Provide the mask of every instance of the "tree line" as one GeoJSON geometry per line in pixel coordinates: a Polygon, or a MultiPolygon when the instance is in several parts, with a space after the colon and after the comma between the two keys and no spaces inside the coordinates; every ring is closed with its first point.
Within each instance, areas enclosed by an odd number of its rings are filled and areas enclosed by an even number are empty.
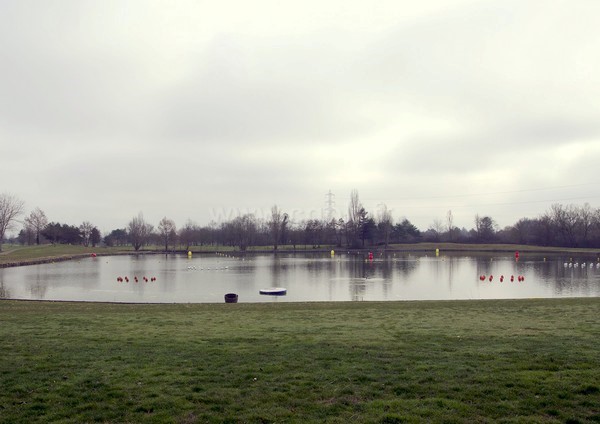
{"type": "MultiPolygon", "coordinates": [[[[23,244],[57,243],[96,246],[103,243],[108,246],[132,246],[136,251],[148,245],[162,246],[165,251],[181,249],[187,250],[195,246],[234,246],[243,251],[250,246],[260,246],[275,250],[282,246],[318,248],[322,246],[335,246],[347,248],[387,247],[391,244],[427,242],[484,243],[502,243],[567,247],[600,247],[600,209],[588,205],[572,205],[553,204],[550,209],[537,218],[522,218],[513,225],[500,229],[492,217],[475,215],[472,229],[455,227],[452,211],[448,211],[443,219],[437,219],[424,231],[420,230],[405,217],[395,222],[391,212],[385,205],[375,214],[367,211],[360,201],[357,190],[352,190],[346,218],[330,219],[310,219],[299,222],[291,222],[287,213],[277,206],[272,206],[269,219],[259,219],[253,214],[240,215],[228,221],[201,226],[189,219],[179,229],[173,220],[163,217],[156,227],[145,221],[142,212],[133,217],[126,227],[114,230],[102,237],[96,226],[86,221],[77,226],[48,221],[44,212],[38,207],[23,219],[22,228],[14,241],[23,244]]],[[[0,198],[0,250],[7,230],[14,229],[18,218],[24,211],[23,202],[14,196],[2,194],[0,198]]]]}

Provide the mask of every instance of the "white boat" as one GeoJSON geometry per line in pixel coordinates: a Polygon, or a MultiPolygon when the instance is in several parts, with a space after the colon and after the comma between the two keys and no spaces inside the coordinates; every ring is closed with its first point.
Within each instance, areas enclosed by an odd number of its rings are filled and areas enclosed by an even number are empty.
{"type": "Polygon", "coordinates": [[[269,288],[266,288],[259,290],[259,293],[263,295],[286,295],[287,291],[287,289],[286,288],[278,287],[273,287],[269,288]]]}

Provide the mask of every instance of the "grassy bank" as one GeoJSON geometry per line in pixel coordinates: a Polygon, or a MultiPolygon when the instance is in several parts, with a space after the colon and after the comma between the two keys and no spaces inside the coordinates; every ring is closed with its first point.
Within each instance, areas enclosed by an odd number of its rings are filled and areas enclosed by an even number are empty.
{"type": "Polygon", "coordinates": [[[504,244],[497,243],[491,244],[441,243],[415,243],[413,244],[394,244],[389,246],[389,250],[424,251],[434,251],[438,247],[442,253],[447,252],[453,252],[457,251],[462,252],[513,252],[518,251],[522,253],[538,253],[575,254],[591,255],[600,256],[600,249],[584,248],[570,248],[562,247],[540,246],[526,245],[504,244]]]}
{"type": "Polygon", "coordinates": [[[121,247],[88,247],[77,245],[48,244],[46,245],[23,246],[17,245],[3,245],[3,250],[0,254],[0,265],[6,264],[21,263],[25,264],[29,262],[33,262],[47,260],[58,260],[87,255],[94,253],[103,254],[118,254],[124,252],[132,252],[133,248],[121,247]]]}
{"type": "Polygon", "coordinates": [[[165,422],[184,423],[207,422],[371,422],[388,423],[411,422],[600,422],[600,298],[551,300],[276,304],[137,305],[1,301],[0,311],[0,422],[165,422]]]}
{"type": "MultiPolygon", "coordinates": [[[[0,253],[0,266],[20,265],[81,257],[95,253],[99,255],[107,255],[135,253],[131,246],[109,247],[87,247],[75,245],[51,245],[29,246],[5,245],[0,253]]],[[[586,257],[600,259],[600,249],[583,249],[497,244],[470,244],[448,243],[417,243],[411,244],[390,245],[387,251],[400,252],[434,252],[439,248],[442,255],[452,255],[461,252],[493,253],[519,251],[523,254],[549,254],[582,255],[586,257]]],[[[279,246],[278,252],[300,252],[321,251],[328,252],[332,249],[341,252],[349,251],[348,249],[326,246],[321,246],[316,249],[311,246],[298,245],[295,250],[290,246],[279,246]]],[[[195,253],[231,252],[238,251],[234,246],[206,246],[193,246],[190,250],[195,253]]],[[[272,246],[253,246],[248,249],[248,253],[273,251],[272,246]]],[[[164,246],[147,246],[139,253],[149,253],[164,252],[164,246]]],[[[373,247],[365,250],[382,250],[382,248],[373,247]]]]}

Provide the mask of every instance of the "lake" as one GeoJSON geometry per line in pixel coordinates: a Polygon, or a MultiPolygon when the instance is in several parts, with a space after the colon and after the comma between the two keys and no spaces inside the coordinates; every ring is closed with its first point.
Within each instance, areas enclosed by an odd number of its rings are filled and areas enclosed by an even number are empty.
{"type": "Polygon", "coordinates": [[[184,255],[142,255],[97,257],[49,264],[0,269],[0,297],[11,299],[155,303],[223,303],[226,292],[238,293],[240,302],[360,301],[483,299],[579,297],[600,297],[600,265],[596,256],[584,257],[544,256],[523,254],[517,262],[512,254],[443,254],[438,257],[433,254],[378,254],[370,261],[365,254],[303,254],[299,253],[259,254],[195,254],[191,259],[184,255]],[[269,287],[286,287],[286,296],[260,295],[259,290],[269,287]]]}

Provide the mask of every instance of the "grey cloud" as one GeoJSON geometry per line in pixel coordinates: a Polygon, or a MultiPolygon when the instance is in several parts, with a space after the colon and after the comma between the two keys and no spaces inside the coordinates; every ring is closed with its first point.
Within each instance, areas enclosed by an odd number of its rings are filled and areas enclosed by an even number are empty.
{"type": "Polygon", "coordinates": [[[591,138],[600,138],[600,124],[597,120],[577,119],[565,119],[561,117],[552,117],[550,116],[543,120],[529,119],[531,120],[520,122],[513,122],[509,135],[514,136],[519,142],[548,143],[566,143],[591,138]]]}
{"type": "MultiPolygon", "coordinates": [[[[521,121],[511,122],[502,127],[491,127],[465,132],[461,135],[454,135],[430,137],[417,137],[405,141],[390,154],[387,163],[383,165],[389,174],[411,175],[418,176],[431,173],[440,175],[476,173],[496,168],[500,169],[514,166],[522,161],[516,159],[530,159],[531,166],[535,168],[541,153],[553,149],[578,145],[582,141],[600,139],[600,126],[595,122],[559,119],[558,118],[541,121],[521,121]]],[[[592,157],[598,160],[598,152],[591,151],[592,157]]]]}
{"type": "Polygon", "coordinates": [[[392,98],[404,107],[433,114],[497,127],[515,120],[549,120],[558,116],[572,120],[586,114],[589,119],[598,119],[598,113],[593,106],[598,96],[599,76],[588,71],[598,65],[597,55],[589,55],[598,44],[599,4],[585,1],[585,7],[550,7],[545,2],[520,2],[508,1],[479,3],[465,6],[452,12],[400,27],[386,34],[365,49],[363,73],[368,76],[371,87],[383,97],[392,98]],[[564,22],[565,9],[571,22],[564,22]]]}
{"type": "MultiPolygon", "coordinates": [[[[162,132],[185,140],[227,142],[245,142],[266,141],[287,142],[331,140],[362,134],[372,129],[374,124],[361,114],[358,99],[353,99],[346,87],[324,75],[315,74],[312,67],[317,66],[312,53],[291,44],[285,53],[279,48],[272,51],[262,44],[254,49],[240,39],[224,43],[218,38],[198,60],[199,65],[190,77],[166,92],[157,115],[164,116],[162,132]],[[280,52],[286,55],[276,56],[280,52]]],[[[337,73],[333,68],[323,72],[337,73]]]]}
{"type": "Polygon", "coordinates": [[[131,45],[126,43],[122,46],[110,39],[111,35],[99,33],[86,25],[90,12],[82,2],[63,3],[60,7],[44,3],[6,2],[3,6],[0,28],[0,55],[2,62],[0,69],[0,122],[5,129],[21,132],[37,132],[45,136],[79,137],[83,142],[91,137],[106,137],[118,135],[134,137],[144,135],[144,117],[150,92],[145,84],[144,75],[137,52],[130,49],[131,45]]]}
{"type": "MultiPolygon", "coordinates": [[[[255,25],[237,29],[223,10],[205,32],[198,25],[214,17],[201,6],[182,19],[186,4],[166,17],[144,13],[146,4],[129,3],[125,10],[95,2],[30,3],[5,1],[0,6],[0,105],[1,169],[20,178],[3,178],[11,192],[21,193],[28,204],[39,205],[59,221],[99,220],[121,227],[141,209],[150,220],[167,214],[179,223],[190,217],[203,224],[212,208],[267,208],[274,203],[318,209],[328,188],[339,194],[338,209],[346,210],[344,196],[357,187],[371,208],[384,201],[402,215],[402,206],[428,217],[442,214],[454,203],[437,196],[486,191],[510,191],[507,174],[524,186],[560,185],[562,181],[593,180],[598,159],[600,78],[598,56],[600,3],[586,0],[575,3],[509,0],[447,4],[437,13],[414,20],[398,19],[398,25],[355,29],[352,21],[361,15],[363,4],[344,4],[354,12],[340,17],[328,27],[328,15],[317,26],[303,27],[310,16],[299,16],[290,34],[280,21],[276,32],[255,25]]],[[[472,209],[462,203],[471,224],[472,209]]],[[[290,10],[282,5],[282,13],[289,18],[290,10]]],[[[498,195],[495,204],[507,200],[498,195]]]]}
{"type": "Polygon", "coordinates": [[[140,124],[138,116],[144,110],[143,93],[136,86],[134,72],[128,59],[110,54],[102,55],[93,58],[81,57],[74,53],[63,52],[59,54],[38,51],[24,53],[19,51],[4,52],[5,61],[0,73],[0,90],[2,94],[0,102],[0,122],[7,128],[26,128],[28,132],[36,129],[43,133],[83,135],[93,135],[135,134],[136,129],[140,124]]]}

